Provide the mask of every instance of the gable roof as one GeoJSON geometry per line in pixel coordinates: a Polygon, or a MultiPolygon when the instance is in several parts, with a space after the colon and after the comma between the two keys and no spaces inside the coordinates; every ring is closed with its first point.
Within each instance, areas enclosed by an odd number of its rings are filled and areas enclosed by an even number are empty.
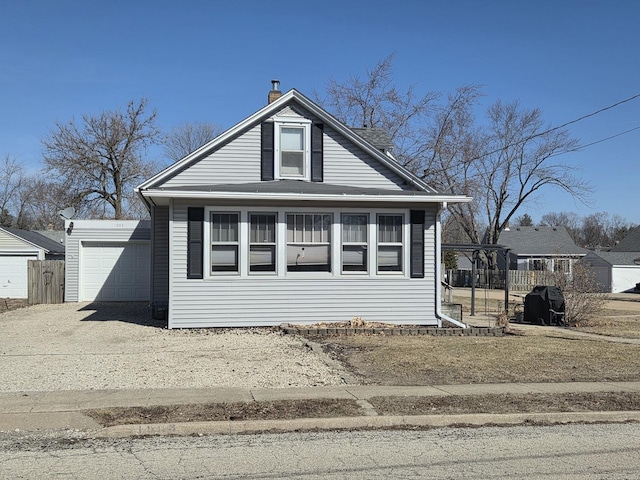
{"type": "Polygon", "coordinates": [[[0,229],[15,237],[16,237],[32,245],[42,249],[47,253],[56,254],[65,254],[65,246],[62,244],[37,232],[7,227],[0,227],[0,229]]]}
{"type": "Polygon", "coordinates": [[[629,233],[616,245],[609,250],[612,252],[640,252],[640,225],[627,232],[629,233]]]}
{"type": "Polygon", "coordinates": [[[592,252],[589,252],[589,256],[587,258],[592,255],[596,255],[606,262],[613,266],[616,265],[640,265],[640,252],[609,252],[596,251],[592,252]]]}
{"type": "Polygon", "coordinates": [[[422,180],[396,162],[369,141],[352,129],[348,127],[295,89],[291,89],[278,99],[267,105],[209,142],[141,184],[134,190],[139,193],[148,189],[161,186],[164,181],[196,162],[201,158],[219,148],[235,138],[238,134],[263,121],[289,105],[297,104],[348,139],[417,189],[433,193],[438,193],[422,180]]]}
{"type": "Polygon", "coordinates": [[[552,227],[548,226],[518,226],[502,232],[499,239],[500,243],[504,245],[517,255],[544,255],[548,256],[559,255],[585,255],[587,250],[577,246],[571,238],[565,227],[559,226],[552,227]]]}

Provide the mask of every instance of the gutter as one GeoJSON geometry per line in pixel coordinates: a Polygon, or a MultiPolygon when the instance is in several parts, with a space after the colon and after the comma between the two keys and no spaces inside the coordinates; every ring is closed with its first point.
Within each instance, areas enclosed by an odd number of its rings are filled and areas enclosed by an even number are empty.
{"type": "Polygon", "coordinates": [[[438,319],[438,327],[442,327],[442,319],[459,327],[468,328],[468,325],[460,321],[454,319],[443,313],[441,309],[442,296],[441,293],[441,252],[441,223],[440,219],[442,210],[446,209],[447,203],[443,202],[438,210],[436,214],[436,222],[435,226],[436,230],[435,275],[435,287],[436,309],[436,316],[438,319]]]}
{"type": "Polygon", "coordinates": [[[230,192],[210,191],[148,190],[136,189],[137,193],[147,199],[158,198],[178,198],[220,200],[243,200],[312,201],[368,202],[393,203],[465,203],[472,201],[470,197],[459,195],[395,195],[349,194],[321,194],[287,193],[230,192]]]}

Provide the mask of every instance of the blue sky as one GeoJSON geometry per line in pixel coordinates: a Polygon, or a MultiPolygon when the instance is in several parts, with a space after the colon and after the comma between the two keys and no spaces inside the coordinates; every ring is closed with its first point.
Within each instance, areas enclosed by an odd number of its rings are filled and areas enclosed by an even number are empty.
{"type": "MultiPolygon", "coordinates": [[[[50,134],[55,122],[122,107],[130,100],[145,97],[158,112],[158,123],[163,130],[185,122],[210,122],[228,128],[265,105],[271,79],[278,78],[284,91],[295,88],[311,97],[314,90],[322,92],[328,79],[345,80],[394,52],[396,81],[403,88],[416,83],[419,90],[448,92],[465,83],[484,84],[484,107],[498,99],[509,101],[519,99],[523,107],[540,107],[549,124],[559,125],[640,93],[640,65],[638,61],[640,2],[630,0],[430,1],[329,0],[316,2],[280,0],[174,1],[45,1],[3,1],[0,16],[0,157],[10,154],[37,170],[41,161],[41,139],[50,134]]],[[[596,188],[591,207],[577,204],[567,195],[547,191],[524,209],[536,220],[548,211],[574,211],[582,215],[604,210],[640,225],[640,129],[563,157],[563,161],[582,168],[581,175],[596,188]]],[[[584,145],[640,126],[640,98],[571,126],[571,133],[584,145]]]]}

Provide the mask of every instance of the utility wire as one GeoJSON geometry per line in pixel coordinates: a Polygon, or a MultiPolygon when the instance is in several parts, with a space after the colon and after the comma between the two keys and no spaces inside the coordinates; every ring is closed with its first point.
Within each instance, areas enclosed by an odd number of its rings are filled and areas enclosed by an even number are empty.
{"type": "Polygon", "coordinates": [[[549,156],[549,158],[560,155],[577,151],[582,149],[620,136],[631,132],[640,129],[640,126],[628,130],[610,136],[587,144],[577,146],[577,147],[561,152],[559,152],[549,156]]]}
{"type": "MultiPolygon", "coordinates": [[[[477,156],[470,160],[477,160],[502,151],[507,148],[513,147],[526,142],[530,140],[547,134],[583,120],[590,117],[597,115],[603,112],[616,107],[640,97],[640,93],[603,108],[570,121],[563,124],[535,134],[509,145],[501,147],[497,149],[477,156]]],[[[585,147],[607,140],[616,136],[620,135],[636,129],[635,128],[623,133],[586,145],[562,153],[566,153],[577,150],[579,148],[585,147]]]]}

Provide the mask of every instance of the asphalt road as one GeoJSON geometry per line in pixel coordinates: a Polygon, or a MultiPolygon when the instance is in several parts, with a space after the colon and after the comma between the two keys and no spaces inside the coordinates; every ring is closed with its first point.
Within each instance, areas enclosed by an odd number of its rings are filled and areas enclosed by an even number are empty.
{"type": "Polygon", "coordinates": [[[484,428],[480,429],[454,428],[425,431],[365,431],[197,437],[156,437],[135,439],[74,441],[71,434],[65,438],[27,435],[16,433],[0,436],[0,479],[53,479],[98,478],[102,480],[132,478],[141,479],[241,479],[360,479],[392,478],[493,479],[639,479],[640,465],[640,424],[609,424],[604,425],[568,425],[548,427],[484,428]]]}

